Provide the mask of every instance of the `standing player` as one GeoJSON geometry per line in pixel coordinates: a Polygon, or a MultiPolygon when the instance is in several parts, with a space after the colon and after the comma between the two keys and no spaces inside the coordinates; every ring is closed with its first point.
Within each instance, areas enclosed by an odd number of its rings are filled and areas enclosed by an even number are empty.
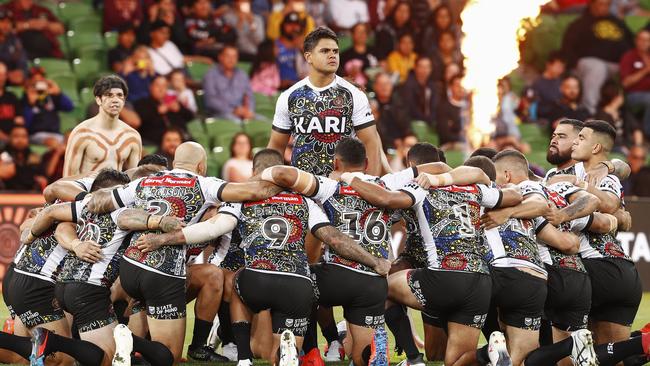
{"type": "Polygon", "coordinates": [[[327,176],[333,171],[334,150],[341,138],[356,136],[364,143],[369,161],[369,174],[379,176],[382,170],[381,145],[367,97],[362,91],[336,74],[339,67],[339,57],[338,38],[334,32],[321,26],[306,36],[303,47],[305,59],[310,66],[309,76],[295,84],[280,95],[276,107],[272,132],[268,147],[276,150],[283,154],[286,148],[290,137],[293,136],[294,142],[291,165],[313,174],[327,176]]]}
{"type": "MultiPolygon", "coordinates": [[[[641,298],[641,283],[633,262],[624,252],[614,233],[598,234],[590,233],[583,237],[580,254],[591,278],[592,290],[592,305],[590,315],[590,327],[594,332],[596,343],[600,344],[621,341],[629,338],[631,325],[635,317],[641,298]]],[[[572,159],[582,162],[587,171],[607,161],[607,156],[613,147],[616,134],[611,125],[603,121],[590,121],[584,125],[573,145],[572,159]]],[[[589,182],[587,191],[597,196],[601,202],[598,210],[608,213],[615,213],[622,205],[622,189],[619,179],[613,175],[607,175],[596,187],[589,182]]]]}
{"type": "Polygon", "coordinates": [[[125,103],[128,91],[125,81],[116,75],[109,75],[103,77],[96,82],[93,89],[95,100],[99,107],[98,114],[75,127],[70,135],[65,154],[63,176],[67,177],[99,169],[103,167],[113,168],[121,171],[136,167],[142,155],[142,142],[138,132],[119,119],[119,115],[125,103]]]}

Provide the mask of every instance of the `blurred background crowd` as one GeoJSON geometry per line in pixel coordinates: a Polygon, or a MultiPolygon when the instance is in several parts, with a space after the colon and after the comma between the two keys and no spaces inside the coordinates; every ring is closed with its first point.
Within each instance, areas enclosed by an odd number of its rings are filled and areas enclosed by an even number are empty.
{"type": "MultiPolygon", "coordinates": [[[[461,13],[466,0],[74,0],[13,0],[0,2],[0,189],[7,191],[38,191],[61,176],[67,134],[77,123],[98,113],[91,89],[95,79],[109,72],[121,75],[130,87],[127,103],[119,118],[140,132],[147,152],[157,152],[171,158],[179,143],[191,139],[203,144],[210,153],[209,174],[233,181],[245,180],[250,175],[252,150],[267,144],[277,94],[307,75],[301,48],[304,36],[317,26],[326,25],[340,34],[340,73],[368,93],[383,144],[393,168],[402,168],[407,149],[421,139],[441,146],[451,159],[461,161],[467,146],[465,131],[469,123],[469,96],[462,86],[461,13]]],[[[618,132],[616,152],[631,165],[633,173],[627,184],[626,195],[650,195],[650,168],[646,167],[650,112],[650,0],[552,0],[542,10],[541,24],[521,42],[522,66],[499,83],[500,106],[490,144],[497,149],[514,148],[527,154],[543,173],[549,133],[560,118],[601,119],[610,122],[618,132]]],[[[486,28],[499,19],[485,19],[486,28]]]]}

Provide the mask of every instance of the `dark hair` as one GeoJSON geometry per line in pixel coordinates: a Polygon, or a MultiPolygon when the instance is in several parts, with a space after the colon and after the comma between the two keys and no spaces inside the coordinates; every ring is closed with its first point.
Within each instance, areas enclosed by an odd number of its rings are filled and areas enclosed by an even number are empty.
{"type": "Polygon", "coordinates": [[[349,137],[345,137],[340,140],[335,149],[335,155],[337,156],[346,164],[354,166],[360,166],[364,164],[366,160],[366,152],[364,144],[358,139],[349,137]]]}
{"type": "Polygon", "coordinates": [[[408,37],[412,39],[410,40],[414,41],[415,38],[412,33],[408,32],[405,32],[398,36],[398,44],[403,38],[408,37]]]}
{"type": "Polygon", "coordinates": [[[390,24],[394,27],[396,26],[395,21],[395,16],[399,7],[403,5],[407,6],[409,9],[409,13],[410,15],[406,25],[404,26],[408,26],[408,21],[409,23],[412,19],[412,8],[411,3],[405,0],[399,0],[395,5],[391,11],[386,17],[386,18],[390,24]]]}
{"type": "Polygon", "coordinates": [[[253,148],[253,142],[250,136],[244,132],[238,132],[232,137],[230,145],[230,153],[231,157],[234,157],[234,146],[238,137],[242,136],[246,137],[248,141],[250,146],[250,150],[248,155],[247,158],[252,160],[253,156],[252,150],[253,148]]]}
{"type": "Polygon", "coordinates": [[[113,169],[109,168],[105,168],[100,171],[94,180],[91,186],[90,192],[94,192],[99,189],[112,187],[118,185],[122,185],[127,184],[131,181],[129,177],[126,173],[113,169]]]}
{"type": "Polygon", "coordinates": [[[562,83],[569,79],[575,79],[579,83],[581,91],[582,89],[582,85],[580,80],[578,76],[573,74],[568,74],[564,76],[563,76],[561,80],[562,83]]]}
{"type": "Polygon", "coordinates": [[[149,32],[153,32],[163,28],[168,28],[169,30],[170,26],[167,23],[162,20],[158,19],[160,20],[156,20],[150,25],[149,32]]]}
{"type": "Polygon", "coordinates": [[[126,83],[120,76],[113,74],[101,77],[94,85],[93,90],[93,95],[96,97],[100,97],[114,88],[122,89],[125,99],[128,95],[128,87],[126,83]]]}
{"type": "Polygon", "coordinates": [[[258,173],[267,168],[278,165],[283,165],[284,159],[281,153],[274,149],[265,148],[259,151],[254,155],[253,160],[253,171],[258,173]]]}
{"type": "Polygon", "coordinates": [[[603,85],[600,90],[600,100],[598,104],[599,108],[603,108],[608,105],[617,97],[622,94],[622,90],[620,86],[616,81],[612,80],[607,80],[603,85]]]}
{"type": "Polygon", "coordinates": [[[565,59],[559,50],[555,50],[550,53],[547,58],[546,63],[552,63],[556,61],[559,61],[566,64],[566,60],[565,59]]]}
{"type": "Polygon", "coordinates": [[[457,45],[458,41],[456,38],[456,35],[450,30],[442,30],[437,34],[436,43],[437,44],[438,44],[444,35],[448,35],[452,37],[452,38],[457,45]]]}
{"type": "Polygon", "coordinates": [[[470,159],[472,157],[479,156],[483,156],[488,158],[492,160],[497,153],[495,149],[487,147],[482,147],[477,149],[470,155],[470,159]]]}
{"type": "Polygon", "coordinates": [[[584,128],[590,128],[595,132],[600,134],[608,136],[611,140],[611,144],[613,144],[616,138],[616,131],[613,126],[609,123],[605,121],[599,120],[590,120],[584,124],[584,128]]]}
{"type": "Polygon", "coordinates": [[[225,43],[218,52],[218,56],[220,56],[228,49],[232,49],[238,52],[239,55],[239,51],[238,49],[234,44],[230,43],[225,43]]]}
{"type": "Polygon", "coordinates": [[[437,162],[441,161],[440,156],[441,151],[435,146],[427,142],[418,142],[410,148],[407,154],[407,161],[416,165],[437,162]]]}
{"type": "Polygon", "coordinates": [[[253,62],[250,73],[251,77],[261,70],[262,65],[265,63],[270,63],[275,64],[275,43],[269,39],[265,39],[258,47],[258,52],[253,62]]]}
{"type": "Polygon", "coordinates": [[[450,7],[449,6],[445,4],[441,4],[433,10],[429,19],[429,24],[430,24],[438,31],[446,30],[450,30],[453,26],[453,18],[450,7]],[[438,28],[438,24],[435,21],[439,13],[444,10],[447,10],[450,16],[451,20],[449,26],[450,27],[446,29],[442,29],[438,28]]]}
{"type": "Polygon", "coordinates": [[[303,44],[303,48],[304,52],[311,52],[316,46],[321,39],[331,39],[335,41],[338,46],[338,38],[336,34],[330,29],[322,26],[317,28],[311,32],[306,36],[303,44]]]}
{"type": "Polygon", "coordinates": [[[9,134],[11,134],[14,130],[19,129],[23,129],[27,131],[28,131],[28,129],[25,125],[17,124],[13,124],[10,129],[9,134]]]}
{"type": "Polygon", "coordinates": [[[496,169],[493,162],[488,158],[484,156],[474,156],[466,160],[463,165],[475,167],[479,168],[488,176],[491,181],[496,181],[496,169]]]}
{"type": "Polygon", "coordinates": [[[585,123],[582,121],[575,119],[570,119],[566,118],[561,120],[558,125],[569,125],[573,126],[574,132],[578,132],[584,128],[585,123]]]}
{"type": "Polygon", "coordinates": [[[157,164],[147,164],[145,165],[139,166],[133,170],[130,170],[131,174],[131,181],[135,180],[139,178],[148,176],[157,173],[168,168],[157,164]]]}
{"type": "Polygon", "coordinates": [[[363,26],[367,34],[369,29],[369,28],[367,23],[363,22],[358,22],[350,28],[350,34],[354,33],[359,26],[363,26]]]}
{"type": "Polygon", "coordinates": [[[149,164],[158,165],[166,167],[168,166],[168,159],[165,157],[161,155],[157,154],[150,154],[145,156],[139,161],[137,165],[138,167],[149,164]]]}
{"type": "Polygon", "coordinates": [[[526,167],[526,171],[528,168],[528,161],[526,157],[520,152],[517,150],[512,149],[508,149],[500,152],[496,154],[493,158],[493,162],[496,162],[503,159],[512,159],[516,160],[526,167]]]}

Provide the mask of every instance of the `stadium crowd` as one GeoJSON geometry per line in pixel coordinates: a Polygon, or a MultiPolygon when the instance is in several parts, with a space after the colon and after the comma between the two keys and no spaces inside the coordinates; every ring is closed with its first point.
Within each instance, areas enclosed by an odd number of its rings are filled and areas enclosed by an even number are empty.
{"type": "MultiPolygon", "coordinates": [[[[14,191],[40,190],[61,176],[65,136],[74,125],[98,111],[92,98],[80,98],[79,90],[90,87],[98,75],[96,71],[89,80],[74,74],[77,69],[59,70],[46,62],[55,57],[72,63],[86,49],[97,50],[99,45],[82,43],[79,49],[72,49],[73,41],[94,31],[94,43],[110,43],[100,34],[111,35],[114,44],[88,56],[100,58],[99,73],[110,71],[122,76],[128,83],[129,98],[120,118],[140,132],[146,146],[173,151],[171,139],[163,140],[166,130],[180,131],[182,141],[196,139],[209,149],[214,145],[197,139],[187,125],[211,117],[216,123],[270,120],[276,95],[307,75],[301,48],[303,37],[316,26],[327,25],[343,36],[339,74],[365,89],[370,97],[383,145],[396,167],[403,166],[405,152],[421,136],[411,123],[422,120],[443,149],[466,150],[465,134],[469,104],[466,91],[462,88],[463,58],[460,49],[460,12],[465,3],[461,0],[377,1],[226,0],[170,1],[94,1],[97,30],[85,30],[76,19],[58,19],[63,10],[55,1],[11,0],[0,6],[0,107],[1,188],[14,191]],[[61,89],[56,80],[65,80],[71,72],[74,82],[61,89]],[[21,139],[27,129],[28,145],[21,139]],[[260,110],[259,101],[271,106],[260,110]]],[[[624,16],[644,16],[649,13],[635,1],[552,1],[542,10],[550,16],[577,14],[565,32],[559,50],[547,53],[546,66],[517,87],[518,95],[507,78],[500,82],[501,104],[493,139],[496,150],[511,146],[527,154],[531,148],[518,129],[519,123],[536,123],[550,131],[560,117],[608,120],[617,129],[617,151],[634,160],[646,155],[646,140],[650,130],[650,33],[648,25],[634,35],[624,21],[624,16]]],[[[214,174],[222,177],[226,155],[214,174]]],[[[71,1],[68,8],[79,6],[71,1]]],[[[646,169],[641,174],[648,180],[646,169]]]]}

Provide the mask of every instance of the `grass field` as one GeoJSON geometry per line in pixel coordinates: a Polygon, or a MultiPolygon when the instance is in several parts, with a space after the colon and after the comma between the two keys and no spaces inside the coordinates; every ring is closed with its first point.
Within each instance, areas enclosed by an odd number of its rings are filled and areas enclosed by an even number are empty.
{"type": "MultiPolygon", "coordinates": [[[[632,329],[637,329],[650,322],[650,292],[644,294],[634,323],[632,329]]],[[[194,319],[193,303],[188,305],[188,323],[185,341],[185,352],[191,340],[194,319]]],[[[418,332],[422,336],[422,324],[420,316],[418,315],[412,317],[418,332]]],[[[8,311],[3,301],[1,302],[0,309],[0,319],[3,320],[8,317],[8,311]]],[[[340,307],[335,307],[335,316],[337,320],[342,320],[342,311],[340,307]]],[[[399,357],[391,353],[391,363],[395,363],[399,362],[403,356],[399,357]]],[[[207,363],[193,362],[187,362],[182,365],[203,365],[207,363]]],[[[338,363],[328,363],[328,365],[336,365],[347,366],[349,362],[342,362],[338,363]]],[[[390,339],[390,350],[392,351],[394,344],[394,340],[389,331],[390,339]]],[[[321,344],[321,350],[324,346],[324,340],[321,336],[319,331],[319,340],[321,344]]],[[[485,340],[481,337],[480,343],[485,345],[485,340]]],[[[265,365],[265,362],[260,361],[255,364],[265,365]]],[[[427,363],[431,365],[437,365],[442,363],[427,363]]]]}

